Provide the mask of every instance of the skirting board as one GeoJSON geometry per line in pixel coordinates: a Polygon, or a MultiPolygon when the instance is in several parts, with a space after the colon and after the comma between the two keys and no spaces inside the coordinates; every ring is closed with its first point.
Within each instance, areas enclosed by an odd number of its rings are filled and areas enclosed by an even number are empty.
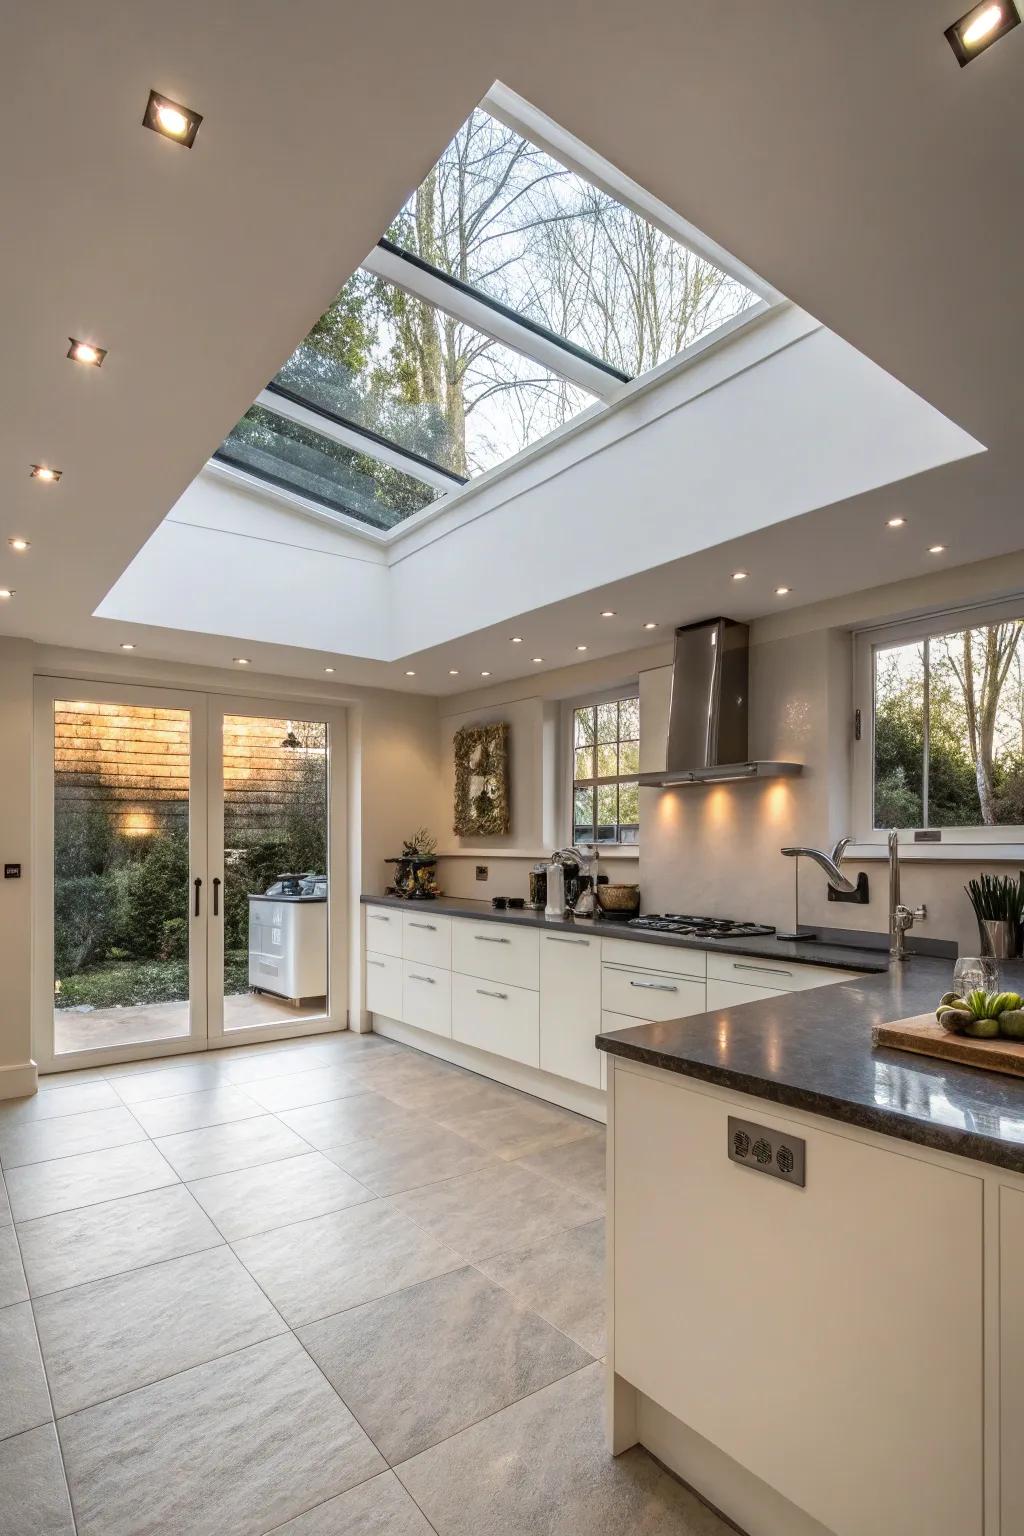
{"type": "Polygon", "coordinates": [[[12,1099],[34,1095],[38,1087],[38,1073],[35,1061],[31,1060],[25,1063],[0,1067],[0,1100],[12,1099]]]}
{"type": "Polygon", "coordinates": [[[602,1123],[606,1122],[606,1096],[604,1092],[507,1059],[380,1015],[372,1014],[374,1032],[398,1041],[516,1089],[602,1123]]]}
{"type": "Polygon", "coordinates": [[[647,1396],[637,1391],[637,1439],[656,1459],[747,1536],[834,1536],[830,1531],[647,1396]]]}

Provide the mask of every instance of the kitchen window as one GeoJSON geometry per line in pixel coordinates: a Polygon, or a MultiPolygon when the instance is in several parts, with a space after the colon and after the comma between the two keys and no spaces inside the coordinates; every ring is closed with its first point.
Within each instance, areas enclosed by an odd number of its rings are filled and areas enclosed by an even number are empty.
{"type": "Polygon", "coordinates": [[[636,687],[621,695],[603,696],[574,704],[569,711],[570,732],[569,749],[572,771],[571,794],[572,816],[571,842],[575,844],[598,842],[603,845],[637,845],[639,836],[639,695],[636,687]]]}
{"type": "Polygon", "coordinates": [[[950,613],[857,636],[855,665],[858,736],[854,744],[855,819],[860,839],[878,842],[880,832],[893,828],[907,831],[915,842],[1020,843],[1024,838],[1024,600],[950,613]]]}

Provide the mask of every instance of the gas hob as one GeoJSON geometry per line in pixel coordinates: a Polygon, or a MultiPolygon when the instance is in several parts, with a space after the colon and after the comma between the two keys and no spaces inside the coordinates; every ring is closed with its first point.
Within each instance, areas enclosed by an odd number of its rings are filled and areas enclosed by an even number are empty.
{"type": "Polygon", "coordinates": [[[665,913],[661,914],[646,914],[630,920],[627,925],[635,929],[699,938],[721,939],[762,937],[774,934],[776,930],[773,926],[732,919],[688,914],[665,913]]]}

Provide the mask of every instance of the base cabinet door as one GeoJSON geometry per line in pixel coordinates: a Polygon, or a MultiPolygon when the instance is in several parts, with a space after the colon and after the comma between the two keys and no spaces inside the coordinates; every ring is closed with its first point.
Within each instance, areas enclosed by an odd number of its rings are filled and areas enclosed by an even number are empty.
{"type": "Polygon", "coordinates": [[[477,977],[454,974],[452,998],[452,1035],[454,1039],[500,1056],[519,1061],[530,1066],[539,1067],[539,998],[537,992],[477,977]]]}
{"type": "Polygon", "coordinates": [[[405,960],[403,967],[403,1007],[402,1018],[405,1023],[447,1037],[451,1036],[451,972],[415,961],[405,960]]]}
{"type": "Polygon", "coordinates": [[[599,1087],[601,1082],[600,1054],[594,1044],[601,1012],[601,945],[598,937],[553,933],[540,935],[540,1066],[543,1070],[592,1087],[599,1087]]]}
{"type": "Polygon", "coordinates": [[[629,1016],[641,1021],[663,1021],[704,1012],[706,1007],[706,985],[705,980],[629,967],[604,965],[603,970],[603,1007],[607,1011],[629,1016]]]}
{"type": "Polygon", "coordinates": [[[1000,1334],[1001,1532],[1005,1536],[1024,1531],[1024,1292],[1021,1287],[1024,1274],[1024,1192],[1004,1185],[1000,1187],[1000,1334]]]}
{"type": "Polygon", "coordinates": [[[402,961],[396,957],[368,952],[365,958],[365,1002],[368,1011],[398,1020],[402,1019],[402,961]]]}
{"type": "Polygon", "coordinates": [[[785,1118],[757,1100],[727,1100],[617,1063],[614,1075],[614,1370],[838,1536],[981,1536],[983,1528],[983,1181],[978,1177],[785,1118]],[[736,1164],[728,1158],[730,1112],[806,1141],[806,1187],[800,1188],[736,1164]]]}
{"type": "Polygon", "coordinates": [[[365,909],[365,947],[367,951],[398,956],[402,955],[402,924],[403,914],[396,909],[367,905],[365,909]]]}

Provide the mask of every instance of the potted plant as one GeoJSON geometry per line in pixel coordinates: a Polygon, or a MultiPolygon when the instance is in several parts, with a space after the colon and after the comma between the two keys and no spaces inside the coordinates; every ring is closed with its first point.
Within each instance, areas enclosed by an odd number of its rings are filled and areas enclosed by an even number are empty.
{"type": "Polygon", "coordinates": [[[1024,869],[1017,880],[1009,876],[995,876],[984,874],[968,882],[965,889],[977,918],[983,953],[999,959],[1017,956],[1021,951],[1021,926],[1024,921],[1024,869]]]}

